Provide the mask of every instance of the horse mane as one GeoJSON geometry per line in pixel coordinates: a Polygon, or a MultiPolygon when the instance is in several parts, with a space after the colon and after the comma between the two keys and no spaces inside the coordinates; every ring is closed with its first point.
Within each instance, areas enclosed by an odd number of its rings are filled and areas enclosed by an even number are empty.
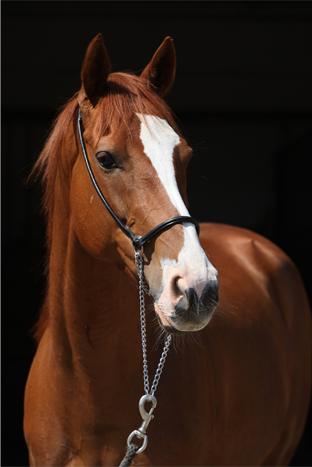
{"type": "MultiPolygon", "coordinates": [[[[109,133],[113,118],[117,118],[124,123],[130,138],[132,137],[130,128],[130,124],[135,113],[159,116],[167,121],[177,134],[181,135],[171,110],[162,98],[157,95],[156,90],[148,80],[136,76],[130,73],[111,73],[108,78],[105,94],[99,98],[94,107],[97,111],[87,121],[85,129],[92,128],[92,135],[91,144],[96,144],[102,136],[109,133]]],[[[61,159],[62,149],[69,128],[72,121],[77,135],[77,118],[79,105],[78,100],[78,92],[61,109],[53,124],[51,132],[37,161],[30,175],[30,179],[35,180],[40,179],[43,190],[42,208],[47,225],[46,232],[47,258],[45,271],[48,278],[49,262],[52,240],[55,188],[59,164],[61,159]]],[[[32,332],[34,339],[38,344],[49,322],[49,307],[47,290],[38,320],[34,327],[32,332]]]]}

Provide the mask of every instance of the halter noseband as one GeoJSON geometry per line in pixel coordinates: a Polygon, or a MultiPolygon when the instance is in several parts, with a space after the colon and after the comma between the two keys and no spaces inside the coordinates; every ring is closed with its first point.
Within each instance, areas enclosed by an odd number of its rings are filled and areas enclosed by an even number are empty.
{"type": "Polygon", "coordinates": [[[172,218],[163,222],[154,228],[149,232],[143,236],[135,235],[129,227],[125,225],[119,217],[115,213],[103,195],[96,181],[93,173],[88,159],[83,137],[82,132],[82,118],[80,108],[78,114],[78,129],[80,141],[81,146],[84,158],[91,180],[97,193],[107,209],[111,215],[117,223],[126,236],[131,240],[135,249],[138,249],[142,247],[156,235],[162,231],[176,224],[185,223],[191,223],[195,225],[198,236],[200,229],[199,224],[195,218],[188,216],[180,216],[172,218]]]}

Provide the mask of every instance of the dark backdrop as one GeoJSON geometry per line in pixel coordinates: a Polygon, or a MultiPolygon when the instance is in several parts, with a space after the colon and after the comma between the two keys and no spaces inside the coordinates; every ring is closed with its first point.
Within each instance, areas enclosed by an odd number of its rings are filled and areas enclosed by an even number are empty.
{"type": "MultiPolygon", "coordinates": [[[[22,433],[23,391],[35,348],[28,333],[36,318],[42,299],[44,284],[42,275],[44,248],[44,227],[39,207],[39,190],[32,186],[26,188],[23,183],[39,153],[56,111],[80,86],[80,68],[88,44],[97,33],[101,31],[115,70],[142,70],[167,34],[173,37],[177,53],[177,70],[176,81],[168,100],[197,156],[191,163],[188,179],[191,211],[198,220],[228,223],[252,229],[268,237],[284,249],[296,263],[302,275],[311,301],[311,244],[312,233],[311,198],[312,95],[311,90],[312,60],[312,4],[308,2],[104,2],[2,2],[2,280],[2,465],[27,465],[27,452],[22,433]]],[[[312,465],[311,445],[312,433],[310,417],[304,436],[293,461],[293,465],[312,465]]]]}

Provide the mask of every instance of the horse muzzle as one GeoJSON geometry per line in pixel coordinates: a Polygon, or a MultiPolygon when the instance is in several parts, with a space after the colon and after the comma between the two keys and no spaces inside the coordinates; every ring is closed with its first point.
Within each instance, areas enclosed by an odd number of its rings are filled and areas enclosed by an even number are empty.
{"type": "Polygon", "coordinates": [[[208,282],[203,289],[199,298],[194,287],[189,287],[183,288],[179,281],[175,281],[175,289],[170,295],[169,300],[164,300],[163,295],[155,304],[155,311],[161,326],[168,332],[174,334],[179,334],[189,332],[197,331],[204,328],[209,322],[218,303],[218,294],[219,284],[217,279],[208,282]]]}

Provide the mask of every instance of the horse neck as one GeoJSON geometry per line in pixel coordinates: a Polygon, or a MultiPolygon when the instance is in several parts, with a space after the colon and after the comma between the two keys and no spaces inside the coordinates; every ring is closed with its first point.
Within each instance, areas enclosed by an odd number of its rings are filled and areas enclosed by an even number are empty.
{"type": "MultiPolygon", "coordinates": [[[[69,188],[63,187],[61,177],[57,177],[55,187],[55,199],[49,274],[49,299],[50,327],[53,353],[59,364],[69,367],[79,367],[79,374],[87,374],[87,378],[93,372],[109,370],[116,364],[116,360],[129,359],[129,353],[136,353],[135,360],[139,367],[142,358],[140,344],[138,291],[133,281],[122,273],[114,264],[96,259],[87,252],[81,245],[72,227],[69,209],[69,188]]],[[[138,368],[132,366],[132,370],[137,372],[138,368]]]]}

